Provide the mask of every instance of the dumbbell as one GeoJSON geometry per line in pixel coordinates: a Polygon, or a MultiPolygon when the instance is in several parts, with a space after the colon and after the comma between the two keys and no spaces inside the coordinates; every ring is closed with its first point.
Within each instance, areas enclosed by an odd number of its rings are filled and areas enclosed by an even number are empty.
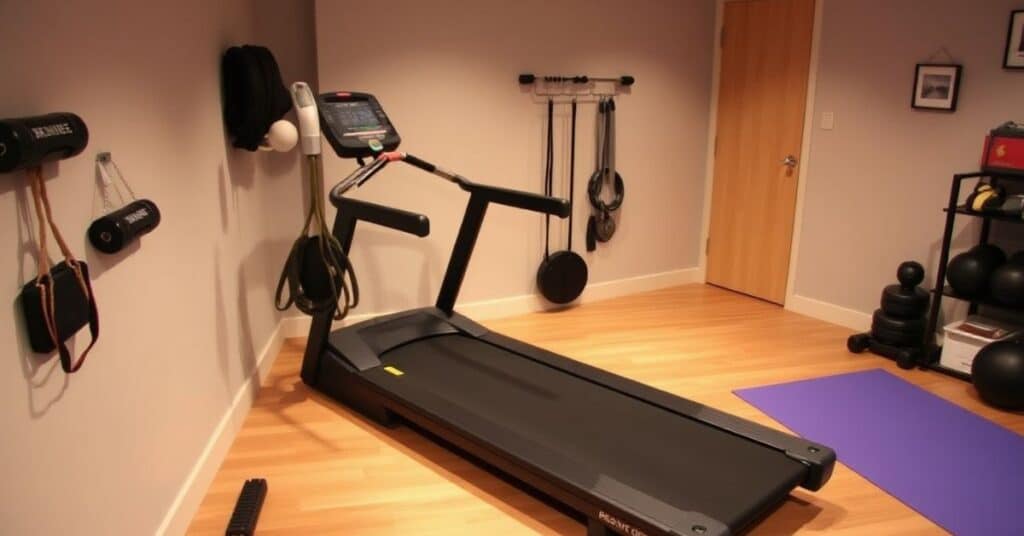
{"type": "Polygon", "coordinates": [[[897,270],[898,284],[885,286],[881,295],[881,308],[873,312],[871,332],[851,335],[847,341],[847,348],[855,354],[870,349],[875,353],[894,359],[901,368],[908,369],[913,368],[919,359],[925,327],[925,313],[929,300],[929,294],[919,287],[924,278],[924,268],[917,262],[909,261],[900,264],[897,270]]]}

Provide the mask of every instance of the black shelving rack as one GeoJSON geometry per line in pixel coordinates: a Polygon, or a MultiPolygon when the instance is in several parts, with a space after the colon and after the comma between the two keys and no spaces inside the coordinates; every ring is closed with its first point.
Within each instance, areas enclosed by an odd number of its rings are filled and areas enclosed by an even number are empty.
{"type": "Polygon", "coordinates": [[[1004,215],[977,212],[959,204],[962,185],[966,180],[987,178],[994,187],[1003,181],[1024,183],[1024,175],[999,174],[981,171],[954,175],[952,182],[948,206],[942,210],[946,213],[946,219],[938,267],[923,342],[923,350],[920,354],[918,365],[923,368],[938,372],[967,381],[972,381],[969,374],[942,366],[939,362],[942,347],[934,343],[942,300],[946,297],[969,302],[969,314],[976,314],[980,306],[1007,309],[1007,307],[987,298],[976,299],[958,295],[952,288],[945,284],[946,273],[955,221],[958,215],[981,218],[982,222],[978,243],[985,244],[989,241],[992,220],[1020,224],[1024,223],[1024,218],[1004,215]]]}

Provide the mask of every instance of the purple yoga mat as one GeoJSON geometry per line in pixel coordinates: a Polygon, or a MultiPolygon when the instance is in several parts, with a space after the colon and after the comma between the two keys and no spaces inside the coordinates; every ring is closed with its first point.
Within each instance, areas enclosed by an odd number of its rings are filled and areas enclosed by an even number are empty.
{"type": "Polygon", "coordinates": [[[956,535],[1024,535],[1024,437],[991,422],[880,369],[736,391],[736,394],[800,435],[831,447],[836,451],[838,460],[937,524],[956,535]]]}

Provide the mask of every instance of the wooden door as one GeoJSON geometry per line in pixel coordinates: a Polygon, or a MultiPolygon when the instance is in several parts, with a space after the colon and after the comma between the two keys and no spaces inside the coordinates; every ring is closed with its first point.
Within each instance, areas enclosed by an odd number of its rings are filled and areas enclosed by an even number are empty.
{"type": "Polygon", "coordinates": [[[781,304],[785,300],[797,187],[797,179],[804,120],[815,0],[738,0],[725,2],[723,25],[711,214],[707,247],[707,279],[709,283],[781,304]]]}

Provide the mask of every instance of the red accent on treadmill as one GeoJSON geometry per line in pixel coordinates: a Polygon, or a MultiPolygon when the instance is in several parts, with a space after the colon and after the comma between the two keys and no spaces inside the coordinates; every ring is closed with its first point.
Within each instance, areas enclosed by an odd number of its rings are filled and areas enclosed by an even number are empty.
{"type": "Polygon", "coordinates": [[[339,97],[347,97],[351,95],[351,93],[347,92],[338,92],[334,94],[339,97]]]}

